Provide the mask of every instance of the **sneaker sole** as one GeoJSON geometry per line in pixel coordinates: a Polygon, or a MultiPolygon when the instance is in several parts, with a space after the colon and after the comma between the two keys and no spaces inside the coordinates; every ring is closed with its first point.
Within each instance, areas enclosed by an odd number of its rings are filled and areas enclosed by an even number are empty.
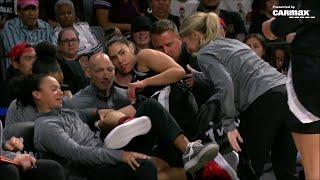
{"type": "Polygon", "coordinates": [[[136,118],[130,121],[120,125],[113,129],[107,136],[104,141],[105,147],[112,149],[118,149],[123,147],[127,145],[133,138],[137,136],[146,134],[150,131],[151,127],[151,123],[150,119],[146,116],[141,116],[143,117],[136,118]]]}
{"type": "Polygon", "coordinates": [[[185,171],[189,173],[193,173],[202,168],[210,161],[212,160],[218,155],[219,151],[219,146],[216,144],[210,144],[200,151],[200,153],[193,158],[184,165],[184,167],[185,171]]]}

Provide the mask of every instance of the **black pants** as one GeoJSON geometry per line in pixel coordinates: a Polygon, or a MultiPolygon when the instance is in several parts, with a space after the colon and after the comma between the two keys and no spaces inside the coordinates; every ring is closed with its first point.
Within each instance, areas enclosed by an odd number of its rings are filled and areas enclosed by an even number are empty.
{"type": "Polygon", "coordinates": [[[268,91],[255,100],[245,111],[241,112],[239,117],[241,121],[239,129],[241,135],[244,141],[241,148],[243,152],[240,155],[240,160],[238,166],[238,176],[242,179],[256,179],[262,174],[265,161],[271,150],[271,156],[273,168],[276,176],[278,180],[289,180],[294,179],[295,170],[296,150],[288,125],[288,123],[291,119],[293,115],[290,113],[287,102],[285,86],[281,85],[268,91]],[[252,174],[255,172],[256,176],[252,174]],[[250,170],[250,164],[252,168],[250,170]]]}
{"type": "Polygon", "coordinates": [[[9,164],[4,165],[0,165],[0,174],[1,180],[18,180],[22,179],[29,180],[29,179],[36,180],[64,180],[65,178],[61,165],[55,161],[49,160],[37,160],[36,164],[37,168],[33,168],[29,170],[25,171],[22,170],[13,165],[9,164]]]}
{"type": "Polygon", "coordinates": [[[148,155],[152,155],[152,149],[157,141],[158,140],[170,142],[173,147],[172,143],[179,134],[183,133],[183,132],[171,114],[164,108],[163,108],[161,104],[155,100],[150,98],[146,100],[137,108],[136,117],[144,116],[148,116],[150,118],[152,126],[150,132],[145,135],[139,136],[133,139],[126,148],[126,150],[132,150],[143,153],[148,155]]]}
{"type": "MultiPolygon", "coordinates": [[[[172,143],[177,136],[182,133],[182,131],[174,119],[167,110],[162,107],[163,106],[153,99],[147,99],[137,108],[136,117],[147,116],[150,118],[152,126],[150,131],[144,135],[138,136],[131,140],[129,144],[125,147],[123,149],[127,151],[132,151],[141,153],[149,155],[152,155],[152,150],[155,144],[158,139],[162,139],[172,143]]],[[[133,171],[128,165],[123,163],[116,165],[109,165],[96,167],[89,170],[88,177],[89,180],[101,180],[105,177],[120,180],[134,179],[139,180],[150,180],[157,179],[157,170],[151,161],[140,160],[140,166],[137,171],[133,171]]]]}

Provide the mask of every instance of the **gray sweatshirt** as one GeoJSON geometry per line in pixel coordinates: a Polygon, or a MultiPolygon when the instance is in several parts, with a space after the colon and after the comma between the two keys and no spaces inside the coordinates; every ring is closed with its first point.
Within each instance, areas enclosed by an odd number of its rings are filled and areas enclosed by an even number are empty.
{"type": "Polygon", "coordinates": [[[72,97],[74,98],[65,101],[63,105],[64,107],[69,108],[101,108],[115,109],[116,110],[124,107],[131,104],[127,94],[127,91],[123,89],[113,86],[110,89],[110,95],[108,96],[103,96],[94,86],[90,85],[88,85],[88,86],[81,90],[72,97]]]}
{"type": "Polygon", "coordinates": [[[98,135],[93,132],[85,122],[88,121],[85,116],[82,115],[73,110],[65,109],[60,110],[56,109],[48,113],[39,113],[35,122],[34,133],[34,143],[36,148],[43,156],[50,157],[50,156],[62,159],[72,164],[79,164],[85,167],[92,167],[98,165],[113,164],[122,161],[122,155],[123,151],[117,150],[113,150],[103,147],[103,144],[98,135]]]}
{"type": "Polygon", "coordinates": [[[197,56],[200,68],[206,77],[214,84],[215,92],[216,92],[209,100],[219,100],[221,109],[222,124],[226,131],[230,131],[236,128],[233,122],[234,122],[235,118],[260,96],[270,89],[277,86],[285,83],[286,77],[280,73],[274,68],[260,58],[246,45],[237,40],[231,39],[221,39],[219,38],[210,42],[198,51],[197,56]]]}

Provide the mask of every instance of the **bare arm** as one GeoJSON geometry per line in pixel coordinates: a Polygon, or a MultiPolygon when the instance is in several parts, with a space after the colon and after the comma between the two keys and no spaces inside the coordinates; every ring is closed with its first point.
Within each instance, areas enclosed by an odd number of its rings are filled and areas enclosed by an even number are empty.
{"type": "Polygon", "coordinates": [[[149,78],[144,79],[143,81],[146,86],[152,86],[167,85],[182,80],[186,75],[184,69],[173,60],[172,58],[165,54],[161,52],[149,49],[145,49],[140,51],[137,56],[138,60],[138,68],[141,67],[141,69],[146,70],[144,71],[150,70],[154,71],[158,74],[149,78]]]}

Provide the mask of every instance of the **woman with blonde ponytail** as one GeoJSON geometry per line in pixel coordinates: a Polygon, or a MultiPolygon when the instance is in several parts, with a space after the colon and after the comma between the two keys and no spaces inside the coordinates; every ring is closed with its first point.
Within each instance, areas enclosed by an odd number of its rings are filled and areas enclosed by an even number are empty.
{"type": "Polygon", "coordinates": [[[248,46],[237,40],[219,37],[219,19],[217,15],[213,13],[198,13],[190,16],[183,21],[180,27],[180,35],[182,40],[186,45],[190,53],[196,54],[200,68],[209,81],[213,83],[215,87],[215,94],[207,101],[218,100],[220,103],[220,116],[224,130],[226,131],[230,144],[234,150],[240,154],[240,160],[238,166],[238,174],[239,178],[248,180],[257,179],[262,175],[265,161],[272,150],[271,156],[274,170],[277,179],[295,179],[295,161],[296,151],[287,122],[293,117],[290,112],[286,102],[287,100],[285,85],[286,77],[256,55],[248,46]],[[239,127],[233,121],[238,118],[241,120],[239,127]]]}

